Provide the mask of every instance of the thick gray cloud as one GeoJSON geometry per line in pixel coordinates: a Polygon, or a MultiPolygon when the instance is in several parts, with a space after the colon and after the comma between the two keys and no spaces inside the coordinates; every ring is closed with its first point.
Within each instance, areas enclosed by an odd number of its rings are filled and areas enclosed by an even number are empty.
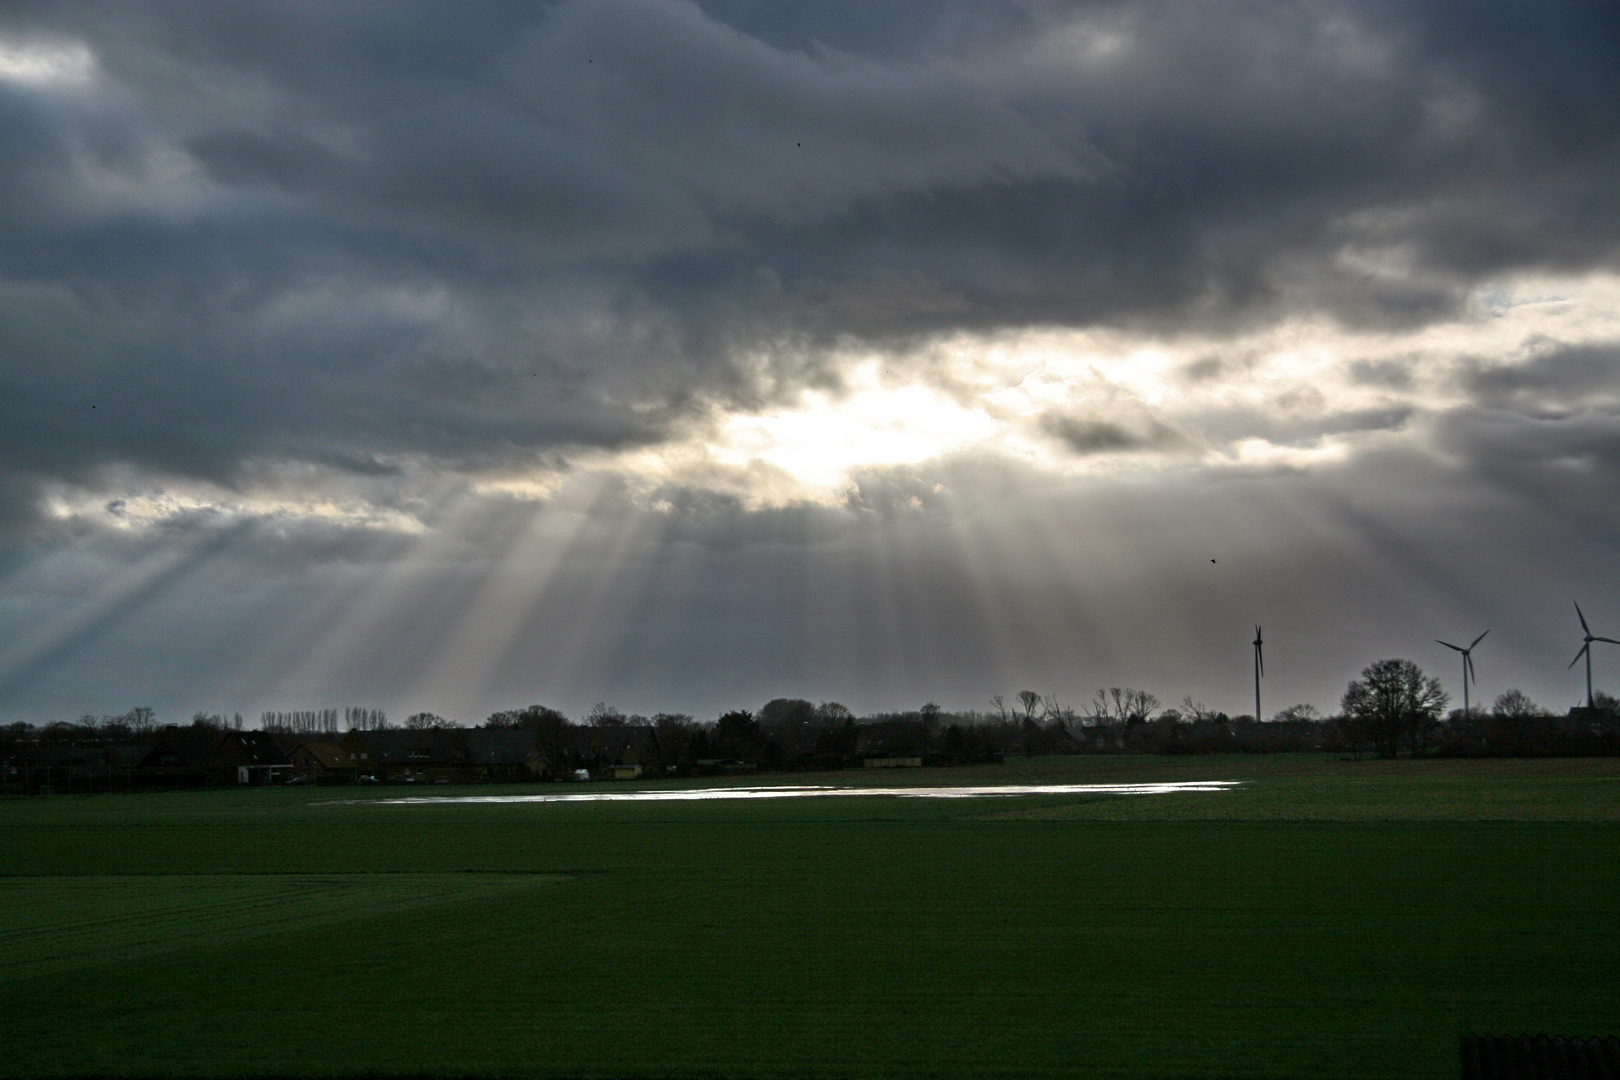
{"type": "MultiPolygon", "coordinates": [[[[1435,370],[1434,351],[1361,358],[1344,375],[1361,396],[1221,396],[1258,368],[1219,340],[1307,320],[1398,336],[1466,317],[1480,287],[1498,280],[1619,271],[1620,14],[1601,3],[816,3],[577,1],[552,4],[10,4],[0,11],[0,537],[17,625],[85,594],[27,585],[81,543],[127,571],[148,542],[190,552],[197,536],[228,536],[228,551],[186,568],[186,582],[301,571],[371,589],[425,546],[452,594],[503,548],[471,524],[503,538],[525,514],[487,485],[542,476],[550,508],[620,525],[623,552],[833,550],[877,521],[919,520],[945,533],[993,507],[1057,506],[1077,494],[1009,453],[877,461],[853,471],[843,508],[750,502],[775,474],[756,461],[708,484],[649,471],[616,481],[580,479],[593,459],[700,442],[736,413],[791,407],[805,391],[849,393],[852,355],[882,352],[888,379],[969,394],[937,361],[939,341],[1071,328],[1203,342],[1173,380],[1195,402],[1179,409],[1110,394],[1096,409],[1047,402],[1030,414],[1029,437],[1077,460],[1124,456],[1195,473],[1197,458],[1255,439],[1283,449],[1406,437],[1392,459],[1357,452],[1330,487],[1366,498],[1410,480],[1534,508],[1558,529],[1612,539],[1609,483],[1620,433],[1613,346],[1586,340],[1515,341],[1435,370]]],[[[927,612],[968,604],[973,575],[919,524],[915,588],[927,612]]],[[[651,620],[680,640],[675,610],[753,609],[699,558],[674,571],[649,554],[646,580],[680,572],[710,584],[651,620]]],[[[68,630],[30,662],[31,681],[71,667],[93,639],[68,630]]],[[[966,633],[907,662],[954,664],[988,639],[966,633]]],[[[283,626],[317,617],[246,588],[283,626]]],[[[163,592],[130,593],[160,606],[192,593],[159,574],[163,592]]],[[[580,605],[631,604],[605,582],[580,605]]],[[[816,602],[813,592],[779,598],[792,620],[816,602]]],[[[1144,482],[1128,499],[1180,499],[1144,482]]],[[[761,555],[760,581],[791,572],[761,555]]],[[[1450,534],[1438,519],[1412,550],[1450,534]]],[[[1299,488],[1299,505],[1340,505],[1299,488]]]]}
{"type": "Polygon", "coordinates": [[[1110,420],[1084,419],[1057,413],[1048,413],[1041,418],[1041,426],[1047,433],[1061,440],[1069,449],[1078,454],[1114,453],[1177,446],[1185,441],[1184,437],[1171,428],[1151,420],[1135,429],[1110,420]]]}
{"type": "Polygon", "coordinates": [[[218,477],[252,454],[483,456],[503,448],[651,439],[688,394],[758,392],[736,351],[786,334],[891,336],[959,326],[1234,319],[1303,304],[1357,320],[1418,321],[1451,311],[1470,279],[1506,269],[1613,265],[1616,22],[1608,7],[1301,5],[898,6],[880,18],[845,6],[773,16],[774,6],[629,3],[481,6],[475,15],[434,5],[11,6],[0,30],[14,44],[84,42],[95,56],[96,80],[78,89],[0,82],[0,189],[8,209],[0,245],[11,467],[51,471],[114,458],[218,477]],[[1400,245],[1423,273],[1370,273],[1339,265],[1341,252],[1400,245]]]}
{"type": "Polygon", "coordinates": [[[1483,364],[1473,369],[1467,383],[1479,402],[1492,407],[1545,416],[1563,416],[1582,409],[1603,408],[1612,413],[1620,404],[1620,343],[1561,347],[1546,342],[1527,362],[1483,364]]]}

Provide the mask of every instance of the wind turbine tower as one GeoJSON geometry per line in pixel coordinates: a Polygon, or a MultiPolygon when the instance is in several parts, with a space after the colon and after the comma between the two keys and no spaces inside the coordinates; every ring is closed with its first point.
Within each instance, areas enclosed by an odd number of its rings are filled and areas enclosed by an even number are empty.
{"type": "Polygon", "coordinates": [[[1464,711],[1465,717],[1470,716],[1469,691],[1470,678],[1477,683],[1477,679],[1474,675],[1474,668],[1471,657],[1471,652],[1489,632],[1488,628],[1474,639],[1468,647],[1464,648],[1450,643],[1435,639],[1439,643],[1460,653],[1462,657],[1463,669],[1464,711]]]}
{"type": "Polygon", "coordinates": [[[1256,636],[1253,642],[1254,658],[1255,704],[1255,719],[1257,723],[1262,720],[1261,705],[1261,680],[1263,676],[1263,642],[1261,628],[1257,623],[1256,628],[1256,636]]]}
{"type": "Polygon", "coordinates": [[[1569,666],[1571,668],[1585,656],[1586,663],[1587,706],[1589,709],[1594,707],[1591,671],[1591,644],[1595,641],[1620,644],[1618,640],[1592,634],[1578,603],[1574,603],[1583,631],[1583,645],[1569,666]]]}

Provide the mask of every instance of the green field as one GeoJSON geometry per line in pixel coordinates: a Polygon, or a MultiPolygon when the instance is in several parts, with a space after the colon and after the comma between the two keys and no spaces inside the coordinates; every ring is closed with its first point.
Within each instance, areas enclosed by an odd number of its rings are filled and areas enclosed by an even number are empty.
{"type": "Polygon", "coordinates": [[[1213,794],[929,800],[884,797],[748,802],[384,806],[400,789],[300,789],[61,797],[0,802],[0,1075],[495,1075],[551,1077],[1455,1077],[1461,1032],[1607,1034],[1620,1028],[1620,761],[1365,762],[1262,758],[1042,759],[987,768],[766,778],[763,782],[970,783],[1244,779],[1241,789],[1213,794]]]}

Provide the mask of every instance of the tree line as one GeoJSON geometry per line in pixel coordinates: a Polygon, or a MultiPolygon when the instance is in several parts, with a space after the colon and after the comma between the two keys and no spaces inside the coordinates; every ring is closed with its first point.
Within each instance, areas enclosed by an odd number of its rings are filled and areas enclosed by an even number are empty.
{"type": "MultiPolygon", "coordinates": [[[[1498,696],[1489,710],[1446,710],[1450,698],[1436,679],[1405,658],[1373,662],[1348,686],[1336,715],[1324,716],[1310,703],[1288,706],[1263,723],[1251,715],[1228,716],[1190,697],[1170,708],[1151,692],[1131,687],[1102,688],[1078,709],[1031,689],[989,698],[989,709],[949,712],[931,701],[916,709],[859,715],[838,702],[778,697],[755,711],[730,710],[707,722],[685,713],[628,714],[601,701],[576,722],[556,708],[538,704],[494,712],[475,726],[429,712],[411,713],[398,727],[416,731],[468,727],[531,730],[543,751],[579,745],[567,732],[582,728],[645,730],[663,762],[740,762],[767,769],[835,763],[856,756],[898,756],[967,763],[1011,754],[1276,752],[1321,751],[1384,757],[1620,754],[1620,700],[1595,693],[1593,706],[1555,715],[1515,688],[1498,696]]],[[[117,716],[83,716],[38,727],[18,722],[0,729],[0,753],[22,745],[151,742],[162,728],[152,707],[139,706],[117,716]]],[[[386,730],[396,726],[379,707],[353,707],[266,712],[260,715],[259,728],[283,735],[329,735],[344,730],[386,730]]],[[[243,716],[198,712],[189,727],[241,731],[243,716]]]]}

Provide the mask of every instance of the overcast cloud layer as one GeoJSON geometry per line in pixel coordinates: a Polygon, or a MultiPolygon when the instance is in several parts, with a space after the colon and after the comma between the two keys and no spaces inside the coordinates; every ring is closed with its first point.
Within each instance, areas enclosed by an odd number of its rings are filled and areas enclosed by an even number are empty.
{"type": "MultiPolygon", "coordinates": [[[[877,707],[977,707],[1028,686],[1077,705],[1099,686],[1125,684],[1245,710],[1251,625],[1267,625],[1269,710],[1303,699],[1332,710],[1347,678],[1380,656],[1409,655],[1456,686],[1448,641],[1494,629],[1477,656],[1481,701],[1513,685],[1560,709],[1577,701],[1575,599],[1601,634],[1620,634],[1620,18],[1611,4],[617,2],[63,5],[22,1],[0,7],[0,718],[42,721],[154,703],[162,714],[364,704],[462,717],[526,702],[708,712],[786,694],[877,707]]],[[[1598,655],[1599,686],[1620,684],[1618,651],[1598,655]]]]}

